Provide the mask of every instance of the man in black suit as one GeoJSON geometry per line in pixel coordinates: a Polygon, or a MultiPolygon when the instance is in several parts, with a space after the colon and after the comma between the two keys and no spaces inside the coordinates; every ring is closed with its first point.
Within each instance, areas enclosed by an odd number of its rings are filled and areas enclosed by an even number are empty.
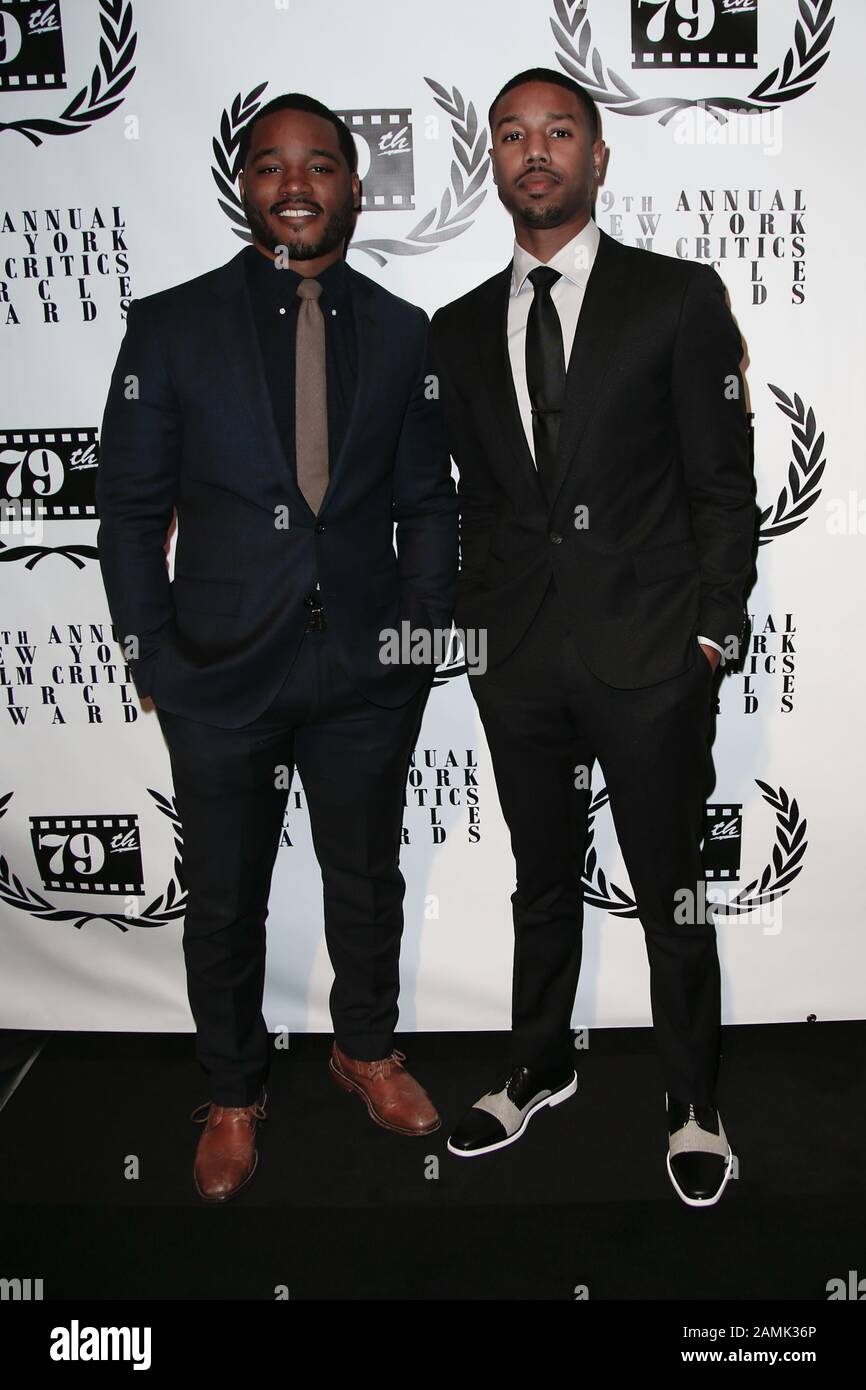
{"type": "Polygon", "coordinates": [[[193,1172],[202,1197],[222,1202],[249,1182],[257,1161],[253,1131],[263,1111],[270,1050],[262,1006],[269,889],[291,776],[301,772],[324,890],[326,940],[335,975],[330,1001],[335,1033],[329,1068],[338,1085],[361,1096],[375,1122],[400,1134],[424,1135],[440,1125],[436,1110],[394,1049],[404,882],[399,869],[399,844],[407,768],[433,675],[433,664],[382,659],[383,639],[407,621],[415,634],[450,629],[457,570],[457,503],[438,402],[431,388],[426,314],[347,266],[344,256],[360,201],[356,146],[345,123],[313,98],[293,93],[270,102],[245,126],[238,148],[239,188],[254,241],[217,270],[131,303],[103,420],[97,492],[100,560],[113,620],[141,696],[152,694],[168,747],[184,839],[184,875],[188,896],[182,941],[199,1057],[212,1089],[193,1172]],[[178,522],[174,580],[169,583],[163,547],[174,507],[178,522]]]}
{"type": "Polygon", "coordinates": [[[566,1100],[576,1090],[570,1024],[581,959],[582,893],[590,771],[598,759],[645,934],[655,1032],[668,1099],[668,1171],[682,1200],[699,1206],[719,1199],[733,1160],[715,1103],[720,1019],[720,981],[714,924],[702,919],[701,837],[705,799],[711,785],[710,725],[715,666],[738,651],[744,628],[744,593],[753,564],[755,509],[737,331],[715,270],[622,245],[599,230],[590,213],[605,154],[595,103],[579,85],[556,71],[533,68],[506,83],[490,109],[494,179],[516,230],[511,265],[435,314],[430,332],[452,454],[459,470],[462,557],[456,613],[457,628],[487,630],[487,669],[471,677],[516,861],[512,1050],[504,1075],[468,1112],[448,1141],[453,1154],[474,1157],[515,1142],[535,1112],[566,1100]]]}

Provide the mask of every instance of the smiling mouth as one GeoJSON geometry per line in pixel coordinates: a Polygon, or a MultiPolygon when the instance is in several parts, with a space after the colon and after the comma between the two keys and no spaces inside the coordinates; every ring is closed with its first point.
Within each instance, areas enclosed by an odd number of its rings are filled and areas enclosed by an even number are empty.
{"type": "Polygon", "coordinates": [[[319,215],[318,210],[304,207],[289,207],[283,209],[275,214],[275,215],[284,220],[293,220],[300,222],[315,217],[319,215]]]}

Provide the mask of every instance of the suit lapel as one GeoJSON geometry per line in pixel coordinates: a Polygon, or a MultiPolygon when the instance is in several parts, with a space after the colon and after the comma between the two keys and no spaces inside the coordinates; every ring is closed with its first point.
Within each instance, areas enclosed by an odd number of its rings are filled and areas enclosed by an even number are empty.
{"type": "Polygon", "coordinates": [[[216,319],[217,349],[234,382],[234,399],[246,415],[248,428],[255,445],[247,451],[248,467],[257,469],[267,486],[276,486],[282,494],[287,482],[292,499],[292,506],[313,516],[289,468],[274,418],[252,306],[247,288],[244,266],[245,251],[243,250],[222,267],[220,283],[220,304],[216,319]]]}
{"type": "Polygon", "coordinates": [[[627,309],[630,259],[616,240],[601,232],[595,260],[587,282],[566,375],[564,406],[560,423],[556,467],[552,492],[551,514],[554,509],[596,403],[613,354],[621,338],[627,309]]]}
{"type": "Polygon", "coordinates": [[[508,353],[507,320],[512,271],[510,264],[484,286],[485,296],[479,312],[474,318],[474,329],[479,350],[478,358],[484,370],[488,389],[494,404],[494,410],[506,443],[512,466],[507,469],[511,481],[516,477],[522,487],[530,489],[532,494],[543,501],[533,457],[528,445],[521,417],[508,353]]]}
{"type": "MultiPolygon", "coordinates": [[[[223,266],[220,284],[221,311],[217,317],[218,348],[234,379],[237,400],[246,410],[250,427],[260,444],[260,458],[268,481],[279,483],[282,489],[287,483],[295,505],[311,519],[315,516],[298,487],[294,471],[289,467],[275,421],[244,269],[244,250],[223,266]]],[[[329,485],[317,516],[321,515],[333,496],[343,470],[354,432],[364,416],[363,405],[371,381],[375,381],[382,341],[382,332],[372,301],[369,282],[348,267],[350,277],[357,346],[358,370],[350,417],[342,445],[336,460],[331,460],[329,485]]]]}
{"type": "Polygon", "coordinates": [[[348,454],[355,435],[368,410],[372,392],[377,382],[384,379],[385,371],[382,356],[384,336],[381,322],[374,303],[375,283],[347,266],[355,327],[357,363],[357,373],[351,411],[341,448],[336,459],[330,462],[328,488],[320,508],[320,516],[331,501],[345,471],[348,454]]]}

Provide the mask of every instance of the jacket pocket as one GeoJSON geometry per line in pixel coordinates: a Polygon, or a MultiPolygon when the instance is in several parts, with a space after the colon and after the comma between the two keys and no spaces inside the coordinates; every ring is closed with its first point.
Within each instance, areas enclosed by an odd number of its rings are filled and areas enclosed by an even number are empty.
{"type": "Polygon", "coordinates": [[[632,558],[637,581],[644,586],[700,569],[696,543],[691,539],[680,541],[638,552],[632,558]]]}

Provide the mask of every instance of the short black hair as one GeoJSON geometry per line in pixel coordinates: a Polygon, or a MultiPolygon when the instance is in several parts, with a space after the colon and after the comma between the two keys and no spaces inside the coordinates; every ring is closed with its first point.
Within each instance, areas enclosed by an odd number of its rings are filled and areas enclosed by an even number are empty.
{"type": "Polygon", "coordinates": [[[561,86],[576,95],[584,106],[593,142],[600,137],[600,119],[598,107],[588,91],[570,77],[556,70],[540,67],[536,67],[522,72],[511,78],[499,91],[489,107],[488,116],[488,124],[493,135],[492,117],[494,109],[501,98],[514,88],[529,82],[544,82],[561,86]]]}
{"type": "Polygon", "coordinates": [[[298,110],[317,115],[333,124],[336,130],[340,150],[351,172],[356,174],[358,166],[358,155],[356,143],[348,127],[340,117],[318,100],[305,94],[296,92],[280,95],[269,102],[255,113],[244,126],[239,139],[235,173],[243,172],[250,151],[253,127],[261,119],[281,110],[298,110]]]}

